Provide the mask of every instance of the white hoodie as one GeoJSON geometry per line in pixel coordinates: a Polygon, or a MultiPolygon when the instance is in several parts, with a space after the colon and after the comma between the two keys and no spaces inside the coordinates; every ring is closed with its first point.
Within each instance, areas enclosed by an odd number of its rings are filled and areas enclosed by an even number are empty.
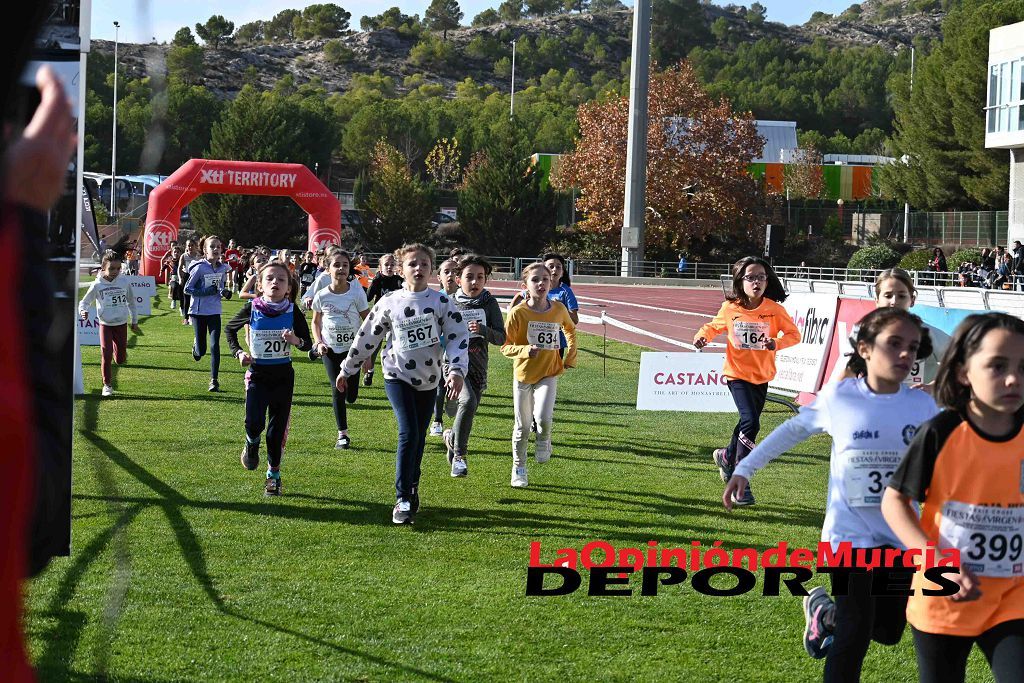
{"type": "Polygon", "coordinates": [[[135,300],[130,283],[127,276],[120,274],[112,280],[107,280],[102,274],[97,276],[96,280],[92,283],[79,305],[79,312],[86,312],[94,300],[97,305],[97,314],[101,325],[114,326],[124,324],[130,321],[132,325],[136,324],[138,319],[135,307],[135,300]]]}

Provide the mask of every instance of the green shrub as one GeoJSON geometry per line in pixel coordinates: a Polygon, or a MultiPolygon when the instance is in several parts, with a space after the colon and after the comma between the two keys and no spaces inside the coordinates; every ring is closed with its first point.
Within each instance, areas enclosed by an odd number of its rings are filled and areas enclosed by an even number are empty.
{"type": "Polygon", "coordinates": [[[863,248],[854,253],[849,262],[847,267],[850,269],[884,269],[896,266],[900,260],[900,254],[888,246],[882,245],[876,245],[863,248]]]}
{"type": "Polygon", "coordinates": [[[947,260],[947,266],[951,271],[955,271],[962,262],[971,262],[980,266],[981,258],[981,249],[976,247],[958,249],[950,255],[947,260]]]}
{"type": "Polygon", "coordinates": [[[341,65],[350,63],[353,59],[355,54],[353,50],[344,45],[340,40],[330,40],[325,44],[323,49],[326,60],[330,63],[336,65],[341,65]]]}
{"type": "Polygon", "coordinates": [[[909,271],[923,271],[928,269],[928,264],[932,257],[932,253],[930,249],[918,249],[905,254],[899,262],[899,267],[909,271]]]}

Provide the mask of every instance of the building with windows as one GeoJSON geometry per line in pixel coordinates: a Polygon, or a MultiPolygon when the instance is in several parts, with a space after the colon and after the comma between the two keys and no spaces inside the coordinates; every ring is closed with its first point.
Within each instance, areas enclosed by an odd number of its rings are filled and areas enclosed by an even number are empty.
{"type": "Polygon", "coordinates": [[[1024,240],[1024,22],[1020,22],[990,30],[987,104],[985,108],[986,120],[985,148],[1007,149],[1010,153],[1009,201],[1008,212],[1008,241],[1024,240]]]}

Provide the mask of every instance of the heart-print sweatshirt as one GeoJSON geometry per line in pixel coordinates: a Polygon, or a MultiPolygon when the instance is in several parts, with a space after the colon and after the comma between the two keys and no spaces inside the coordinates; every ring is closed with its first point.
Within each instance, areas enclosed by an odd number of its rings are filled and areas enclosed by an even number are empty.
{"type": "Polygon", "coordinates": [[[385,378],[404,381],[418,390],[434,390],[442,379],[442,356],[446,355],[451,372],[466,377],[469,359],[469,335],[466,323],[455,304],[444,293],[428,288],[418,293],[403,289],[388,293],[375,304],[361,326],[342,367],[342,373],[348,376],[356,374],[360,366],[382,339],[387,338],[382,360],[385,378]],[[444,336],[445,348],[439,342],[444,336]]]}

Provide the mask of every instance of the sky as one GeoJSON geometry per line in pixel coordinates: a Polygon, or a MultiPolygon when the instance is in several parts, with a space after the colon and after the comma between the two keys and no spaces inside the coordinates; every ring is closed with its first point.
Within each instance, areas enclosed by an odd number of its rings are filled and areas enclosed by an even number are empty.
{"type": "MultiPolygon", "coordinates": [[[[115,38],[114,20],[120,23],[119,40],[137,43],[149,42],[155,38],[159,42],[169,41],[179,28],[205,22],[212,15],[221,14],[237,26],[260,19],[269,19],[281,10],[293,8],[300,9],[312,3],[305,0],[259,0],[240,3],[235,0],[167,0],[156,2],[149,0],[93,0],[92,13],[92,38],[111,40],[115,38]]],[[[841,12],[855,0],[821,0],[812,3],[800,0],[759,0],[767,9],[767,19],[787,24],[803,24],[814,11],[841,12]]],[[[332,0],[352,14],[351,25],[357,29],[360,16],[378,14],[396,4],[406,13],[422,15],[430,0],[332,0]]],[[[476,14],[489,7],[496,7],[502,0],[460,0],[466,25],[476,14]]],[[[751,4],[754,0],[735,0],[735,4],[751,4]]]]}

